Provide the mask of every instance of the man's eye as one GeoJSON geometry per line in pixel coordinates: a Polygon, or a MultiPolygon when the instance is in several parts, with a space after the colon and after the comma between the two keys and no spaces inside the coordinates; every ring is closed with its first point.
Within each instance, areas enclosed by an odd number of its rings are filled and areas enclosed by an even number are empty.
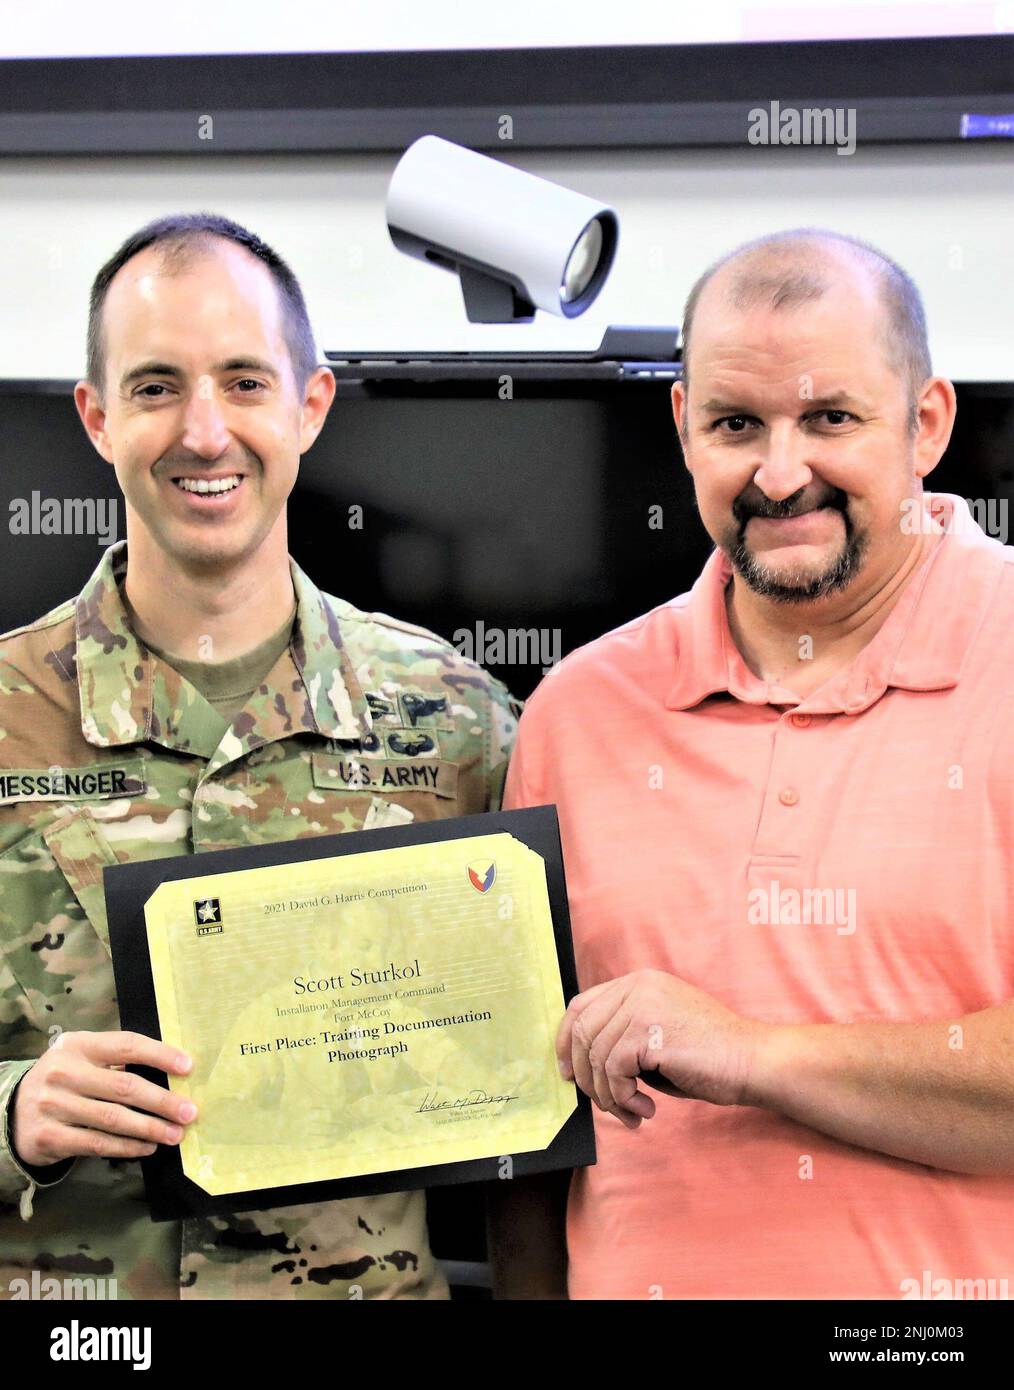
{"type": "MultiPolygon", "coordinates": [[[[714,431],[722,424],[735,421],[740,422],[744,422],[752,418],[744,415],[735,415],[723,418],[716,420],[711,427],[714,431]]],[[[744,433],[739,428],[731,431],[732,433],[737,434],[744,433]]]]}
{"type": "MultiPolygon", "coordinates": [[[[840,410],[825,410],[817,413],[828,417],[833,416],[843,417],[843,419],[853,419],[854,417],[848,412],[840,410]]],[[[829,423],[838,423],[833,421],[829,423]]]]}
{"type": "Polygon", "coordinates": [[[163,391],[167,388],[158,383],[152,383],[138,390],[136,394],[148,399],[158,399],[159,397],[148,396],[147,393],[153,390],[163,391]]]}
{"type": "MultiPolygon", "coordinates": [[[[263,384],[253,379],[242,379],[235,384],[239,386],[250,385],[259,388],[261,388],[263,384]]],[[[249,392],[241,392],[241,394],[249,394],[249,392]]]]}

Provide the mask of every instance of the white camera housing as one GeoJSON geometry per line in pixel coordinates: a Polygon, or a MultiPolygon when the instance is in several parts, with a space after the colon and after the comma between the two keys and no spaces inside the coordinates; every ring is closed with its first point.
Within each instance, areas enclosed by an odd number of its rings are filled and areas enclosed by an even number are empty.
{"type": "Polygon", "coordinates": [[[386,207],[387,225],[394,245],[405,253],[458,273],[470,322],[505,322],[531,319],[537,307],[568,318],[582,314],[598,295],[613,263],[618,237],[618,220],[614,210],[588,197],[430,134],[417,139],[401,156],[390,181],[386,207]]]}

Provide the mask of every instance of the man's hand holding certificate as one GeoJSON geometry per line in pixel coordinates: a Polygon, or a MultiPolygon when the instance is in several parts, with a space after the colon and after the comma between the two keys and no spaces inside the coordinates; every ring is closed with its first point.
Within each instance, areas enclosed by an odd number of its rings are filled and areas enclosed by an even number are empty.
{"type": "Polygon", "coordinates": [[[345,1193],[320,1191],[316,1185],[356,1179],[356,1191],[400,1187],[494,1176],[504,1156],[530,1155],[525,1171],[593,1160],[588,1106],[558,1069],[552,1043],[574,983],[554,813],[538,809],[209,855],[199,875],[193,858],[107,870],[111,935],[123,1009],[134,1027],[193,1057],[193,1070],[168,1084],[197,1105],[198,1119],[188,1127],[178,1150],[160,1150],[148,1184],[158,1216],[185,1196],[186,1207],[270,1205],[345,1193]]]}

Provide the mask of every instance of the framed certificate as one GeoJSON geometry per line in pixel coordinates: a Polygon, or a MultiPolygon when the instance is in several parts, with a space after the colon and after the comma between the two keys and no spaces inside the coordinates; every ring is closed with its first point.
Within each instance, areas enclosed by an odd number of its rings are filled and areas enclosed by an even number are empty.
{"type": "Polygon", "coordinates": [[[107,915],[122,1027],[160,1039],[190,1054],[195,1066],[185,1079],[137,1067],[138,1073],[193,1100],[199,1113],[179,1146],[160,1145],[142,1164],[153,1219],[297,1204],[503,1176],[585,1165],[596,1160],[589,1101],[558,1073],[553,1042],[576,983],[556,808],[541,807],[123,865],[104,869],[107,915]]]}

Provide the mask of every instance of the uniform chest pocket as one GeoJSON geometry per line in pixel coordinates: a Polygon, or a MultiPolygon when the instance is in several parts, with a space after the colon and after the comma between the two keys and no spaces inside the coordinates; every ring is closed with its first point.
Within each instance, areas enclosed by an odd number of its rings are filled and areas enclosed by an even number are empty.
{"type": "Polygon", "coordinates": [[[0,856],[0,936],[5,962],[27,999],[32,1020],[50,1031],[54,1024],[65,1029],[106,1029],[118,1026],[102,884],[102,867],[119,862],[87,810],[81,806],[20,840],[0,856]]]}

